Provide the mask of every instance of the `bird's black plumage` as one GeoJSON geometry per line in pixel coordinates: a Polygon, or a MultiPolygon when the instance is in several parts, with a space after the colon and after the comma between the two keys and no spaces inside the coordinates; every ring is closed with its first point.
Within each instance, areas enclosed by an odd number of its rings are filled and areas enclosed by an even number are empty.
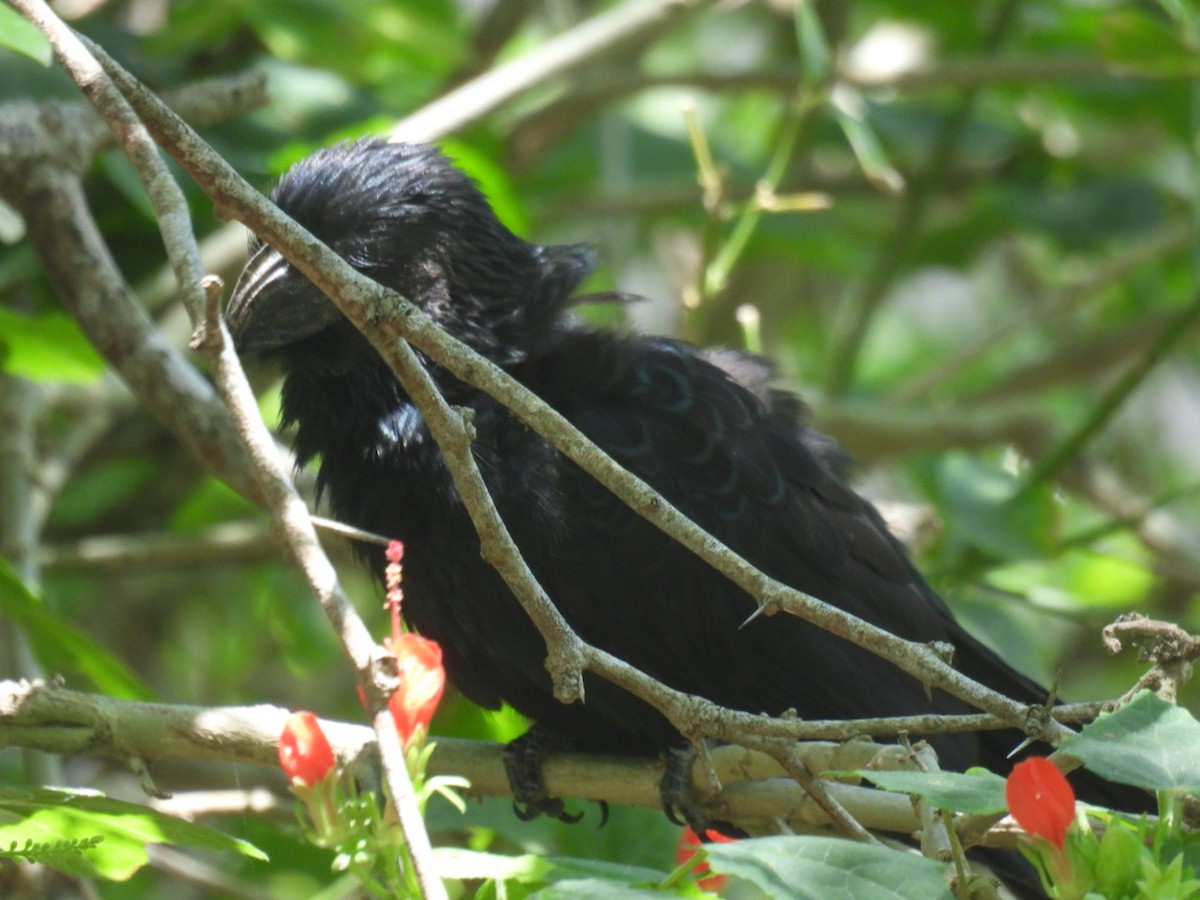
{"type": "MultiPolygon", "coordinates": [[[[583,247],[528,244],[501,225],[477,188],[433,148],[365,140],[316,153],[284,175],[275,202],[360,270],[408,297],[447,330],[507,370],[686,514],[766,573],[911,640],[949,642],[961,671],[1018,700],[1041,704],[1046,693],[966,633],[914,568],[873,507],[842,483],[837,445],[804,424],[799,403],[770,388],[767,364],[742,353],[701,351],[671,340],[624,335],[580,325],[569,316],[573,292],[590,267],[583,247]]],[[[679,743],[680,736],[656,711],[618,688],[589,676],[584,704],[563,705],[552,697],[542,640],[498,575],[480,558],[479,543],[426,426],[378,353],[318,290],[265,246],[239,281],[228,315],[241,348],[276,353],[284,364],[283,420],[296,428],[295,448],[301,464],[319,457],[319,482],[340,520],[405,541],[406,616],[417,629],[442,643],[449,676],[463,693],[487,708],[504,701],[582,749],[628,752],[660,750],[679,743]]],[[[823,718],[965,711],[962,702],[925,686],[873,655],[791,616],[762,617],[743,627],[755,600],[636,515],[487,395],[432,368],[448,399],[473,411],[475,457],[501,514],[533,572],[578,634],[670,685],[740,710],[823,718]]],[[[943,766],[960,769],[976,763],[1000,769],[1019,736],[996,732],[937,738],[943,766]]],[[[382,554],[364,549],[381,571],[382,554]]]]}

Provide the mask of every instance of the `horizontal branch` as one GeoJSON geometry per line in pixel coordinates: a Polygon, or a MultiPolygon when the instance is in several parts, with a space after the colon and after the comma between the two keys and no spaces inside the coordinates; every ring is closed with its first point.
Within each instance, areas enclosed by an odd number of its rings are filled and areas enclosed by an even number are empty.
{"type": "Polygon", "coordinates": [[[569,73],[591,62],[599,55],[608,53],[671,25],[683,15],[713,5],[714,0],[629,0],[622,4],[599,14],[546,41],[535,50],[494,68],[426,105],[396,125],[391,136],[393,140],[425,142],[437,139],[471,124],[509,100],[556,77],[569,73]]]}
{"type": "MultiPolygon", "coordinates": [[[[643,92],[667,89],[690,93],[730,94],[751,91],[771,91],[788,97],[795,94],[801,77],[797,65],[729,72],[685,71],[667,74],[642,72],[617,64],[603,71],[603,76],[581,81],[539,107],[527,111],[510,130],[512,142],[519,150],[523,165],[528,164],[532,149],[539,150],[577,124],[594,118],[607,107],[643,92]]],[[[872,90],[911,94],[930,91],[974,89],[1010,85],[1074,82],[1086,83],[1126,81],[1143,76],[1114,71],[1104,60],[1094,57],[1019,57],[995,59],[934,61],[904,68],[875,68],[847,63],[840,66],[831,82],[862,90],[872,90]]]]}
{"type": "MultiPolygon", "coordinates": [[[[1028,404],[1033,396],[1063,387],[1094,383],[1101,378],[1109,377],[1113,371],[1136,363],[1144,357],[1151,347],[1175,326],[1179,314],[1172,310],[1154,314],[1145,314],[1120,325],[1085,332],[1061,327],[1056,333],[1057,341],[1054,351],[996,377],[987,385],[962,396],[959,401],[965,406],[990,404],[1009,400],[1028,404]]],[[[1192,340],[1200,329],[1195,323],[1189,325],[1187,339],[1192,340]]]]}
{"type": "MultiPolygon", "coordinates": [[[[24,747],[62,754],[82,754],[109,758],[125,764],[169,759],[206,760],[235,765],[255,764],[278,769],[278,741],[289,710],[269,705],[211,708],[118,700],[41,683],[0,681],[0,746],[24,747]]],[[[785,776],[778,763],[761,753],[729,744],[710,751],[713,770],[724,790],[714,797],[706,781],[695,775],[697,796],[707,796],[711,814],[753,829],[780,820],[797,832],[828,830],[828,820],[801,788],[785,776]]],[[[661,808],[662,760],[575,754],[552,754],[544,765],[545,786],[553,795],[656,809],[661,808]]],[[[501,744],[434,737],[436,744],[428,773],[464,776],[472,783],[468,793],[478,796],[511,796],[501,744]]],[[[847,743],[810,742],[795,745],[797,756],[811,772],[912,768],[905,749],[853,740],[847,743]]],[[[824,782],[826,791],[868,828],[907,834],[919,826],[908,797],[851,784],[824,782]]],[[[321,724],[343,768],[375,765],[374,735],[368,726],[321,719],[321,724]]]]}
{"type": "MultiPolygon", "coordinates": [[[[1074,81],[1083,82],[1126,80],[1146,77],[1115,72],[1104,60],[1093,57],[1019,57],[979,60],[943,60],[900,69],[879,70],[844,63],[837,71],[835,81],[860,89],[884,89],[905,92],[1074,81]]],[[[606,79],[602,85],[589,85],[571,94],[571,102],[592,107],[640,91],[675,87],[717,93],[733,93],[764,89],[790,94],[796,90],[799,76],[795,66],[777,69],[719,73],[699,71],[670,74],[627,74],[606,79]]]]}
{"type": "Polygon", "coordinates": [[[942,451],[950,449],[977,449],[1014,444],[1027,454],[1035,455],[1053,439],[1055,424],[1048,416],[1030,408],[1029,404],[1016,402],[987,405],[915,408],[882,403],[872,404],[828,400],[812,404],[813,423],[822,431],[836,435],[856,460],[868,463],[884,458],[902,457],[915,451],[942,451]]]}
{"type": "Polygon", "coordinates": [[[38,558],[40,566],[46,569],[86,569],[125,573],[165,569],[196,568],[218,565],[243,564],[279,559],[281,555],[279,544],[261,522],[224,522],[197,534],[183,535],[164,533],[131,534],[86,537],[74,543],[40,547],[38,558]]]}

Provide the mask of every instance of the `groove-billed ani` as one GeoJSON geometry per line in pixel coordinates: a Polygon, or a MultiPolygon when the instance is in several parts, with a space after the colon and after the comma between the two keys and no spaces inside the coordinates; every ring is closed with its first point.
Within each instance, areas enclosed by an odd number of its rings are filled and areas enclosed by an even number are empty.
{"type": "MultiPolygon", "coordinates": [[[[361,271],[414,301],[434,320],[538,394],[620,463],[655,487],[684,513],[768,574],[910,640],[949,642],[960,671],[1019,701],[1040,705],[1047,694],[966,633],[910,563],[874,508],[841,482],[838,446],[803,423],[799,402],[770,388],[767,364],[744,353],[700,351],[673,340],[624,335],[581,325],[570,316],[573,292],[590,269],[589,251],[580,246],[539,246],[524,242],[500,223],[475,185],[432,147],[365,140],[316,153],[287,172],[274,195],[279,206],[361,271]]],[[[416,629],[442,643],[449,676],[463,693],[486,708],[508,702],[568,745],[593,751],[658,752],[681,743],[680,736],[657,711],[617,687],[588,675],[585,702],[565,706],[553,698],[541,638],[501,579],[480,557],[478,540],[423,420],[382,359],[350,322],[276,251],[261,245],[235,288],[227,319],[241,349],[279,355],[285,372],[281,417],[296,428],[295,448],[300,464],[320,457],[318,481],[340,520],[406,542],[405,613],[416,629]]],[[[446,399],[473,411],[475,456],[495,502],[533,573],[579,635],[675,688],[745,711],[830,719],[968,710],[962,702],[926,686],[870,653],[792,616],[761,617],[742,628],[756,601],[638,516],[488,396],[430,365],[446,399]]],[[[975,763],[1001,770],[1020,736],[1011,731],[948,735],[934,739],[944,767],[960,770],[975,763]]],[[[382,551],[359,547],[382,573],[382,551]]]]}

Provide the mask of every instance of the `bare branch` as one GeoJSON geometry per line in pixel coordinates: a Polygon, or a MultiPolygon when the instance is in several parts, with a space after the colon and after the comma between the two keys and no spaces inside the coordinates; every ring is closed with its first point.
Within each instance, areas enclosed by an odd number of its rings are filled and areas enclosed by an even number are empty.
{"type": "MultiPolygon", "coordinates": [[[[963,131],[979,93],[979,86],[968,86],[962,90],[954,108],[941,125],[925,169],[911,181],[903,197],[888,241],[868,274],[855,300],[849,326],[839,341],[833,364],[829,389],[834,396],[846,392],[855,376],[860,353],[873,317],[886,298],[888,290],[899,273],[935,194],[934,188],[941,182],[956,156],[963,131]]],[[[986,30],[981,48],[984,55],[992,56],[1008,34],[1017,18],[1018,0],[1001,0],[986,30]]]]}
{"type": "Polygon", "coordinates": [[[99,351],[128,384],[137,398],[209,472],[213,472],[245,496],[255,498],[257,489],[249,477],[249,462],[234,432],[227,411],[204,377],[179,353],[166,342],[131,293],[98,230],[86,204],[78,174],[86,165],[92,145],[81,140],[75,126],[78,115],[62,105],[12,105],[0,108],[0,157],[7,163],[0,170],[0,191],[25,218],[29,236],[60,299],[99,351]]]}
{"type": "Polygon", "coordinates": [[[396,125],[390,134],[393,140],[428,142],[469,125],[509,100],[532,88],[587,64],[602,53],[608,53],[673,24],[684,14],[712,6],[715,0],[628,0],[624,4],[596,15],[562,34],[545,42],[532,52],[494,68],[422,108],[396,125]]]}
{"type": "Polygon", "coordinates": [[[148,571],[158,569],[198,568],[216,565],[243,564],[281,558],[278,543],[258,521],[224,522],[196,535],[161,534],[116,535],[88,537],[70,545],[42,546],[38,556],[40,564],[46,569],[90,569],[114,572],[148,571]]]}
{"type": "Polygon", "coordinates": [[[1122,640],[1129,641],[1139,648],[1138,662],[1150,662],[1154,665],[1117,703],[1124,702],[1144,688],[1152,689],[1168,702],[1176,704],[1178,688],[1192,676],[1194,662],[1200,655],[1200,638],[1192,635],[1173,623],[1158,621],[1137,613],[1129,613],[1121,616],[1113,623],[1106,627],[1103,632],[1105,644],[1110,653],[1118,653],[1122,648],[1122,640]]]}
{"type": "MultiPolygon", "coordinates": [[[[669,74],[630,71],[628,66],[612,65],[603,72],[603,76],[582,81],[523,115],[509,130],[510,139],[520,157],[520,166],[527,166],[536,152],[545,149],[551,141],[615,103],[639,93],[666,88],[718,94],[768,90],[787,95],[795,94],[800,80],[796,66],[729,72],[692,71],[669,74]]],[[[1086,57],[1019,57],[979,60],[970,59],[936,61],[908,69],[879,72],[842,63],[831,82],[862,90],[893,91],[909,94],[948,89],[977,89],[1000,85],[1052,83],[1066,81],[1119,83],[1139,76],[1114,71],[1104,60],[1086,57]]]]}
{"type": "Polygon", "coordinates": [[[838,435],[839,440],[856,459],[866,463],[903,456],[917,450],[978,449],[1013,443],[1028,455],[1041,451],[1054,437],[1054,422],[1050,417],[1016,401],[987,405],[910,408],[890,403],[870,404],[825,400],[812,404],[813,423],[824,432],[838,435]]]}
{"type": "MultiPolygon", "coordinates": [[[[1046,357],[1056,359],[1084,341],[1063,326],[1064,321],[1108,289],[1128,279],[1139,269],[1152,263],[1160,263],[1185,251],[1192,243],[1191,223],[1173,222],[1147,239],[1123,248],[1110,259],[1090,267],[1085,274],[1055,289],[1024,316],[1013,316],[1006,321],[994,323],[983,336],[890,390],[889,399],[906,405],[926,396],[947,382],[964,368],[1025,333],[1030,320],[1034,320],[1041,331],[1054,338],[1060,346],[1046,357]]],[[[1105,361],[1110,366],[1122,361],[1121,346],[1113,346],[1113,359],[1105,361]]],[[[1085,378],[1093,371],[1091,365],[1080,365],[1087,357],[1075,360],[1085,378]]],[[[1027,404],[1029,391],[1021,390],[1018,395],[1021,402],[1027,404]]]]}
{"type": "MultiPolygon", "coordinates": [[[[209,708],[116,700],[45,684],[0,681],[0,745],[31,747],[53,753],[94,755],[124,761],[129,758],[207,760],[236,765],[255,764],[278,769],[277,741],[289,711],[271,706],[209,708]]],[[[789,777],[781,765],[764,754],[730,744],[710,750],[713,767],[724,789],[707,807],[713,815],[758,830],[771,830],[774,821],[784,821],[796,832],[830,829],[830,820],[789,777]]],[[[662,805],[659,787],[664,766],[660,760],[554,753],[544,764],[545,785],[552,794],[657,809],[662,805]]],[[[477,796],[509,796],[510,788],[504,767],[502,744],[438,738],[428,773],[463,775],[471,782],[470,793],[477,796]]],[[[811,772],[911,768],[911,758],[903,747],[854,741],[792,744],[792,761],[811,772]]],[[[822,789],[854,819],[868,828],[907,834],[919,827],[908,796],[822,780],[822,789]]],[[[342,767],[372,766],[376,751],[371,728],[322,719],[321,723],[342,767]]],[[[704,784],[696,782],[697,796],[704,796],[704,784]]],[[[263,797],[254,806],[271,806],[263,797]]]]}
{"type": "MultiPolygon", "coordinates": [[[[41,523],[36,514],[36,500],[42,492],[36,487],[38,427],[44,408],[44,395],[38,385],[19,377],[0,373],[0,558],[7,562],[20,580],[32,590],[36,590],[41,580],[36,553],[41,523]]],[[[28,678],[41,677],[43,671],[24,633],[14,620],[0,617],[0,660],[15,674],[28,678]]],[[[61,775],[58,761],[52,757],[27,752],[22,754],[24,773],[31,781],[44,783],[61,775]]]]}

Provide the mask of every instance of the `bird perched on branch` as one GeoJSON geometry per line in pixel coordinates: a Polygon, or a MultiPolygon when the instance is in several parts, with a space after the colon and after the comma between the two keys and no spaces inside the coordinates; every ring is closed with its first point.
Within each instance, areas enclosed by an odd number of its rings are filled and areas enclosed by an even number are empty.
{"type": "MultiPolygon", "coordinates": [[[[533,245],[509,232],[471,181],[431,146],[363,140],[316,152],[286,173],[273,196],[280,207],[359,270],[414,302],[441,327],[510,373],[689,517],[770,576],[912,641],[948,643],[961,672],[1023,703],[1044,704],[1047,694],[967,633],[913,566],[874,508],[843,483],[841,454],[833,442],[804,424],[800,403],[772,387],[769,365],[745,353],[698,350],[678,341],[621,334],[580,324],[570,312],[592,259],[584,246],[533,245]]],[[[295,430],[295,450],[301,465],[319,457],[318,483],[341,521],[406,542],[405,615],[418,631],[442,643],[448,676],[467,697],[490,709],[506,701],[538,724],[520,750],[549,746],[622,753],[665,751],[685,742],[658,711],[611,683],[585,675],[586,702],[566,705],[553,697],[543,640],[500,577],[480,556],[480,543],[421,415],[373,346],[318,289],[267,245],[259,246],[234,290],[227,321],[242,351],[275,355],[283,362],[282,419],[295,430]]],[[[824,719],[969,711],[965,704],[815,625],[787,615],[751,619],[757,601],[636,514],[492,398],[426,362],[445,399],[473,413],[473,453],[497,507],[534,575],[578,635],[674,688],[741,711],[824,719]]],[[[1002,771],[1020,733],[945,734],[934,739],[944,768],[981,764],[1002,771]]],[[[522,810],[566,816],[560,802],[541,791],[535,767],[511,765],[522,810]]],[[[383,550],[363,544],[359,549],[382,574],[383,550]]]]}

